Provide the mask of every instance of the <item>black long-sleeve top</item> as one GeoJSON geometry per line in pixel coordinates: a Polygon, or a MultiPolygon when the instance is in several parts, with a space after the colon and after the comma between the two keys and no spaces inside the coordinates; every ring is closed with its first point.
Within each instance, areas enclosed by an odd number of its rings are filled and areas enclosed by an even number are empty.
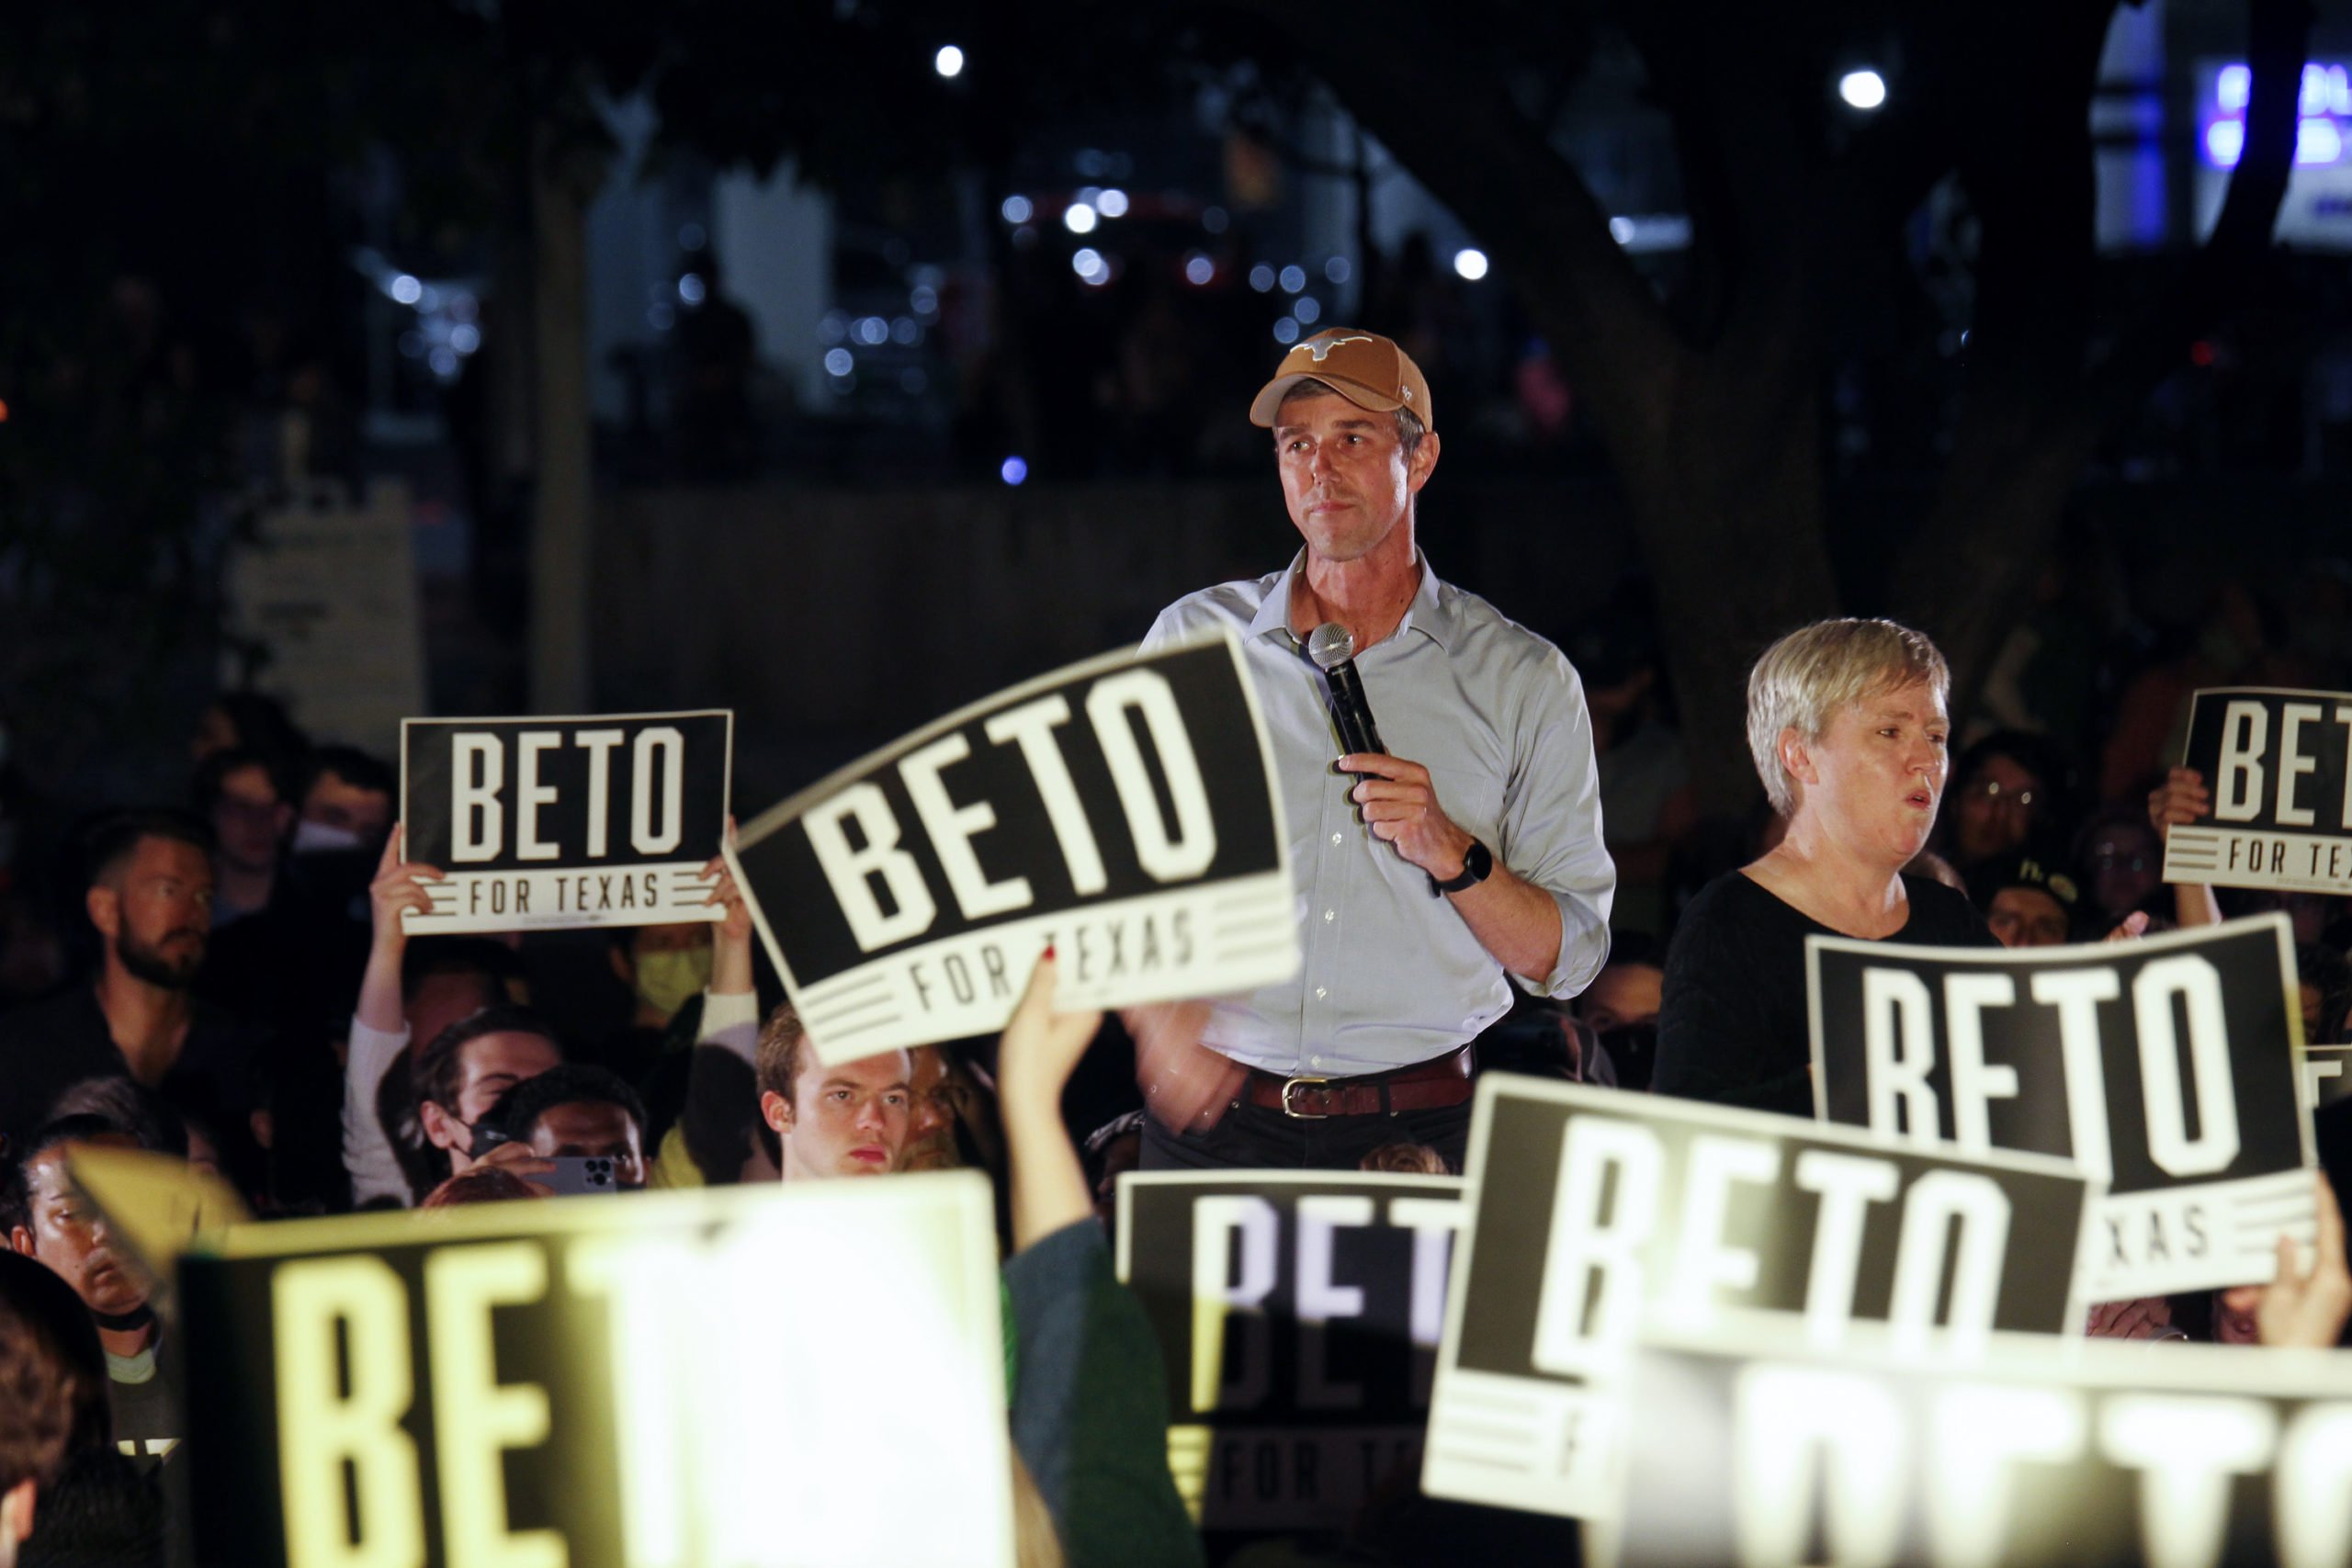
{"type": "MultiPolygon", "coordinates": [[[[1809,935],[1841,935],[1796,909],[1742,873],[1733,872],[1706,886],[1689,906],[1679,921],[1667,963],[1652,1089],[1657,1093],[1813,1117],[1804,941],[1809,935]]],[[[1962,894],[1930,879],[1906,874],[1902,878],[1910,905],[1906,924],[1883,941],[1920,946],[1996,946],[1984,920],[1962,894]]]]}

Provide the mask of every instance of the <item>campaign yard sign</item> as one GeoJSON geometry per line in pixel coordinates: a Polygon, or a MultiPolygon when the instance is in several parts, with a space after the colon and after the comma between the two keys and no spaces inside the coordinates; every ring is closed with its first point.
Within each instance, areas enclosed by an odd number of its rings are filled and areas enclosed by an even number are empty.
{"type": "Polygon", "coordinates": [[[2352,1045],[2306,1046],[2302,1073],[2306,1109],[2314,1111],[2352,1094],[2352,1045]]]}
{"type": "Polygon", "coordinates": [[[1652,1418],[1625,1403],[1623,1382],[1636,1335],[1646,1324],[1699,1328],[1736,1314],[1784,1313],[1789,1340],[1835,1346],[1856,1322],[1885,1323],[1914,1353],[1966,1353],[1996,1332],[2067,1332],[2084,1321],[2072,1284],[2098,1186],[2072,1166],[2048,1157],[1912,1148],[1783,1116],[1498,1074],[1480,1079],[1468,1158],[1470,1224],[1458,1250],[1429,1425],[1422,1483],[1428,1495],[1578,1517],[1613,1517],[1620,1501],[1627,1430],[1652,1418]]]}
{"type": "Polygon", "coordinates": [[[1148,653],[1112,654],[1061,670],[969,706],[842,771],[753,819],[731,853],[763,940],[820,1055],[827,1063],[1001,1029],[1041,950],[1056,946],[1059,1006],[1112,1007],[1242,990],[1287,977],[1298,965],[1297,918],[1265,728],[1238,645],[1224,632],[1148,653]]]}
{"type": "Polygon", "coordinates": [[[243,1227],[228,1233],[219,1254],[185,1256],[179,1280],[197,1561],[212,1568],[361,1568],[374,1564],[555,1563],[569,1568],[929,1564],[1009,1568],[1013,1562],[1003,1356],[989,1188],[976,1173],[957,1172],[857,1182],[503,1204],[243,1227]]]}
{"type": "Polygon", "coordinates": [[[2211,795],[2211,815],[2192,824],[2176,824],[2167,832],[2164,874],[2166,882],[2352,894],[2352,694],[2259,688],[2199,690],[2193,696],[2182,765],[2199,771],[2211,795]]]}
{"type": "Polygon", "coordinates": [[[683,923],[722,919],[701,868],[718,852],[727,829],[733,714],[716,710],[684,713],[402,721],[401,805],[405,859],[443,870],[446,879],[424,885],[433,900],[432,912],[404,917],[410,934],[683,923]]]}
{"type": "Polygon", "coordinates": [[[2312,1134],[2298,1086],[2304,1061],[2290,924],[2277,914],[2132,942],[2039,949],[1932,949],[1824,937],[1807,939],[1816,1114],[1909,1145],[2030,1152],[2070,1158],[2109,1187],[2083,1286],[2089,1300],[2106,1301],[2258,1281],[2270,1278],[2281,1231],[2308,1246],[2315,1235],[2312,1134]]]}
{"type": "Polygon", "coordinates": [[[1788,1335],[1737,1330],[1645,1342],[1633,1381],[1634,1424],[1620,1562],[1627,1568],[1816,1563],[1919,1568],[2002,1564],[2013,1568],[2214,1568],[2346,1563],[2352,1553],[2352,1359],[2341,1355],[2225,1347],[2001,1339],[1975,1364],[1927,1364],[1882,1350],[1816,1354],[1788,1335]]]}
{"type": "Polygon", "coordinates": [[[1118,1183],[1117,1272],[1137,1293],[1160,1344],[1170,1411],[1170,1469],[1195,1519],[1204,1530],[1342,1529],[1393,1478],[1417,1472],[1454,1237],[1464,1220],[1461,1178],[1370,1173],[1253,1171],[1125,1174],[1118,1183]]]}

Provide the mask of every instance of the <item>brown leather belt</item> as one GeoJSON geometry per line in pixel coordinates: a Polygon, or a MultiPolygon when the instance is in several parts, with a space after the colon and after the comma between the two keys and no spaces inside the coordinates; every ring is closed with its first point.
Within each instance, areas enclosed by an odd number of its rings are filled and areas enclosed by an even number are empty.
{"type": "Polygon", "coordinates": [[[1282,1077],[1252,1068],[1241,1094],[1250,1103],[1299,1119],[1381,1114],[1457,1106],[1469,1100],[1474,1094],[1475,1048],[1467,1043],[1439,1057],[1381,1073],[1332,1078],[1312,1076],[1282,1077]]]}

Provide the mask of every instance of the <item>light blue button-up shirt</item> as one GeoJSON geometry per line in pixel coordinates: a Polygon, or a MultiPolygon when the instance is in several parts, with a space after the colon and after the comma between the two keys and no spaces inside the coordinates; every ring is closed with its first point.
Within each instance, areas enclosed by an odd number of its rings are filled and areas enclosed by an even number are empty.
{"type": "MultiPolygon", "coordinates": [[[[1429,1060],[1470,1040],[1509,1010],[1511,978],[1422,872],[1371,833],[1347,795],[1358,778],[1334,770],[1341,749],[1329,715],[1326,682],[1290,633],[1287,608],[1304,552],[1286,569],[1256,581],[1229,582],[1190,595],[1159,614],[1144,643],[1149,649],[1215,626],[1231,626],[1242,641],[1271,737],[1295,882],[1302,964],[1295,979],[1216,1002],[1204,1040],[1242,1063],[1281,1075],[1352,1076],[1429,1060]]],[[[1392,754],[1429,768],[1442,810],[1521,878],[1552,894],[1561,914],[1562,945],[1550,973],[1535,989],[1559,998],[1581,992],[1605,962],[1616,871],[1603,846],[1590,723],[1579,679],[1561,651],[1476,596],[1439,581],[1423,557],[1420,585],[1396,632],[1354,659],[1381,738],[1392,754]]]]}

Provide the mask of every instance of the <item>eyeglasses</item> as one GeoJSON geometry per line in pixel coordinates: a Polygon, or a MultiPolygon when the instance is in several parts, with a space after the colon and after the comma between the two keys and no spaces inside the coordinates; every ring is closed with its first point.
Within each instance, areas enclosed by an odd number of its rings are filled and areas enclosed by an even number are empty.
{"type": "Polygon", "coordinates": [[[2018,809],[2031,809],[2037,797],[2033,788],[2009,789],[1995,779],[1973,781],[1962,791],[1963,797],[1982,800],[2004,807],[2013,807],[2018,809]]]}
{"type": "Polygon", "coordinates": [[[2145,854],[2109,849],[2102,849],[2094,852],[2091,858],[2092,865],[2098,870],[2127,869],[2133,872],[2148,870],[2149,861],[2145,854]]]}

